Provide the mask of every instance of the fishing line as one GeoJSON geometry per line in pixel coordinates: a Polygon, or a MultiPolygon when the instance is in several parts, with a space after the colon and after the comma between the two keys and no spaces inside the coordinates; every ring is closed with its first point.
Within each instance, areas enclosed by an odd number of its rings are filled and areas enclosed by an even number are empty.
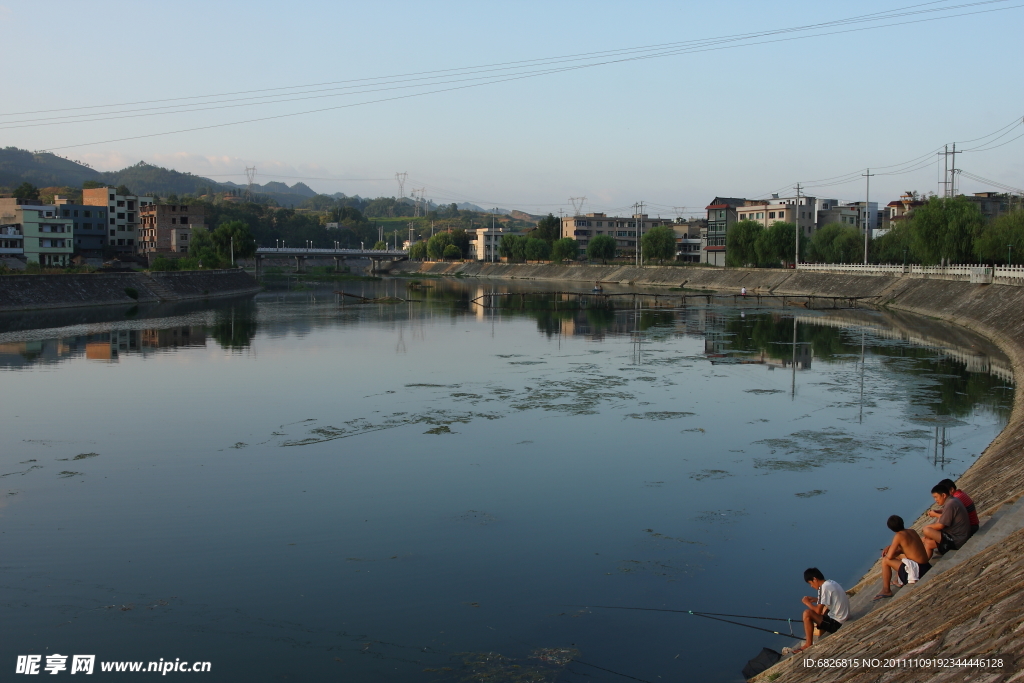
{"type": "Polygon", "coordinates": [[[595,608],[664,612],[688,614],[706,618],[778,635],[802,640],[803,636],[799,636],[792,632],[792,619],[728,614],[710,613],[687,610],[678,610],[651,608],[633,607],[601,606],[591,606],[595,608]],[[790,633],[784,633],[777,631],[720,618],[722,616],[728,616],[736,618],[741,618],[765,620],[780,621],[789,623],[790,627],[790,633]]]}
{"type": "Polygon", "coordinates": [[[572,659],[571,662],[595,668],[619,676],[644,683],[651,683],[650,681],[620,673],[612,670],[582,661],[578,659],[572,659]]]}

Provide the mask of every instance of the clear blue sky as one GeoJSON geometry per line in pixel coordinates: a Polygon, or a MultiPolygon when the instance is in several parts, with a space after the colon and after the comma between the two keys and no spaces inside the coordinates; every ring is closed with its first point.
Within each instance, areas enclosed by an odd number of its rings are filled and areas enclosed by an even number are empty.
{"type": "MultiPolygon", "coordinates": [[[[1021,33],[1024,8],[939,21],[622,63],[313,114],[172,135],[66,148],[70,146],[394,96],[409,90],[207,111],[52,126],[0,129],[0,145],[50,150],[109,171],[140,160],[242,183],[245,165],[257,165],[262,182],[284,176],[387,179],[379,181],[306,180],[317,191],[396,195],[395,171],[409,172],[407,188],[427,186],[427,197],[439,202],[466,200],[537,212],[567,208],[569,196],[587,196],[587,210],[621,210],[642,199],[667,216],[675,205],[700,209],[715,195],[754,197],[792,184],[907,161],[947,142],[980,137],[1024,115],[1021,33]]],[[[1,114],[274,88],[618,49],[805,25],[913,5],[915,1],[669,1],[345,2],[199,2],[0,0],[0,18],[8,67],[3,74],[1,114]]],[[[964,155],[957,165],[1013,187],[1024,187],[1023,139],[990,152],[964,155]]],[[[888,202],[905,189],[936,190],[935,165],[911,174],[873,178],[871,198],[888,202]]],[[[858,182],[809,191],[817,195],[862,200],[864,185],[858,182]]],[[[1015,0],[956,10],[960,13],[1023,3],[1015,0]]],[[[964,179],[963,191],[989,189],[981,183],[964,179]]],[[[920,4],[918,9],[963,4],[959,1],[920,4]]],[[[0,116],[0,122],[44,116],[0,116]]]]}

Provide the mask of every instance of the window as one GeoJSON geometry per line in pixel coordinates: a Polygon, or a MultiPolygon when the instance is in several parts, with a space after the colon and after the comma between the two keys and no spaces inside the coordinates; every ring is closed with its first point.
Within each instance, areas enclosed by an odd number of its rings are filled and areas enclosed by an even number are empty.
{"type": "Polygon", "coordinates": [[[118,231],[123,231],[125,230],[125,226],[123,225],[118,225],[117,228],[118,231]]]}
{"type": "Polygon", "coordinates": [[[89,210],[84,210],[83,213],[83,217],[91,217],[91,211],[89,210]]]}
{"type": "Polygon", "coordinates": [[[117,207],[122,208],[126,205],[125,204],[124,200],[118,200],[116,203],[117,207]]]}
{"type": "Polygon", "coordinates": [[[132,239],[128,239],[127,241],[127,245],[130,246],[131,246],[134,244],[134,240],[132,239]]]}
{"type": "Polygon", "coordinates": [[[110,230],[110,236],[113,237],[115,236],[115,232],[114,230],[110,230]]]}
{"type": "Polygon", "coordinates": [[[115,224],[115,220],[114,218],[110,218],[109,223],[110,221],[110,225],[114,225],[115,224]]]}
{"type": "Polygon", "coordinates": [[[177,219],[174,217],[171,218],[171,223],[172,225],[176,224],[177,219]]]}
{"type": "Polygon", "coordinates": [[[127,203],[127,207],[130,211],[135,209],[135,202],[131,200],[130,199],[127,203]]]}
{"type": "Polygon", "coordinates": [[[130,223],[135,221],[135,214],[133,213],[128,213],[127,219],[130,223]]]}
{"type": "Polygon", "coordinates": [[[65,209],[63,212],[64,217],[70,217],[70,210],[65,209]]]}
{"type": "Polygon", "coordinates": [[[114,194],[110,194],[109,197],[109,201],[113,202],[115,200],[115,196],[114,194]]]}
{"type": "Polygon", "coordinates": [[[775,217],[775,212],[770,212],[769,217],[770,219],[774,219],[775,217]]]}
{"type": "Polygon", "coordinates": [[[177,207],[173,205],[170,206],[170,211],[174,212],[175,211],[177,210],[177,207]]]}
{"type": "MultiPolygon", "coordinates": [[[[189,206],[185,205],[184,206],[180,206],[180,211],[185,212],[187,212],[189,206]]],[[[589,221],[588,224],[589,226],[589,221]]]]}

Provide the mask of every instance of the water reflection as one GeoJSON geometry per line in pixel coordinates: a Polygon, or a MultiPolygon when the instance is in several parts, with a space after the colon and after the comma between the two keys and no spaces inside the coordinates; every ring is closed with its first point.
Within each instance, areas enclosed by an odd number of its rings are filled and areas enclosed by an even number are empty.
{"type": "MultiPolygon", "coordinates": [[[[565,604],[650,604],[738,613],[756,603],[765,614],[789,616],[804,588],[798,572],[819,565],[842,582],[858,577],[886,534],[884,517],[920,513],[936,480],[962,472],[999,430],[1013,398],[1006,359],[990,344],[960,329],[878,311],[825,311],[636,297],[626,287],[606,286],[606,292],[626,294],[613,306],[593,306],[543,283],[424,281],[418,287],[398,278],[181,306],[0,316],[0,361],[12,406],[0,436],[0,522],[11,557],[3,588],[22,596],[0,630],[0,655],[77,648],[93,634],[102,647],[129,640],[146,618],[161,631],[160,647],[237,669],[235,680],[262,680],[281,671],[305,680],[414,681],[459,680],[484,670],[475,652],[523,672],[539,648],[575,645],[584,660],[646,680],[730,681],[756,647],[789,644],[637,614],[600,615],[565,604]],[[141,387],[158,387],[174,419],[122,421],[113,429],[98,393],[128,398],[141,387]],[[807,544],[821,529],[843,529],[841,544],[807,544]],[[53,420],[53,385],[74,410],[53,420]],[[472,302],[488,291],[512,294],[493,307],[472,302]],[[334,288],[377,301],[357,303],[334,288]],[[731,586],[712,596],[708,582],[731,586]],[[870,510],[851,522],[850,510],[870,510]]],[[[558,680],[584,680],[567,669],[558,680]]]]}

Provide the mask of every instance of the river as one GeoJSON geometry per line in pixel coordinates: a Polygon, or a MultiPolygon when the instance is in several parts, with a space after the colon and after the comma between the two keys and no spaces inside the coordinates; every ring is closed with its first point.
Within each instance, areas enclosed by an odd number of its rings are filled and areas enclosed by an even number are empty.
{"type": "MultiPolygon", "coordinates": [[[[765,645],[778,650],[795,640],[687,614],[598,607],[641,607],[794,619],[798,633],[803,570],[812,565],[849,588],[891,536],[884,523],[891,513],[913,521],[929,503],[932,484],[963,472],[1006,424],[1015,391],[1006,359],[987,341],[935,321],[867,310],[811,310],[733,299],[604,299],[555,295],[556,284],[393,278],[269,291],[248,299],[131,309],[102,308],[0,315],[3,428],[0,432],[1,662],[11,668],[19,655],[95,654],[99,661],[210,661],[210,681],[630,681],[740,681],[739,669],[765,645]]],[[[737,621],[788,633],[786,621],[737,621]]]]}

